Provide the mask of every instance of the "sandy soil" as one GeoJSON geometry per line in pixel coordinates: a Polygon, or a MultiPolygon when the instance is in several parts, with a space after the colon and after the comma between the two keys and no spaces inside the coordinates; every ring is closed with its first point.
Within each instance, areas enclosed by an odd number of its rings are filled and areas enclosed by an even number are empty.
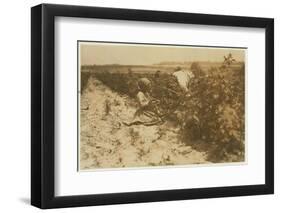
{"type": "Polygon", "coordinates": [[[182,143],[178,134],[179,128],[171,123],[167,122],[161,125],[151,126],[136,125],[128,127],[123,125],[121,121],[129,121],[133,116],[136,109],[134,100],[124,95],[121,95],[113,91],[96,79],[90,78],[87,87],[81,96],[80,105],[80,170],[84,170],[100,168],[140,167],[155,166],[194,164],[207,163],[206,158],[206,153],[197,151],[182,143]]]}

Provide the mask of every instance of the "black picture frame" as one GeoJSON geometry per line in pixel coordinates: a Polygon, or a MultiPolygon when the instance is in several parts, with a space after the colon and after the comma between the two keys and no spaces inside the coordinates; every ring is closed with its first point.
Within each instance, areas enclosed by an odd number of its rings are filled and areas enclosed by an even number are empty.
{"type": "Polygon", "coordinates": [[[269,18],[264,18],[233,16],[215,15],[156,11],[121,9],[95,7],[42,4],[31,8],[31,204],[37,207],[45,209],[50,208],[70,207],[113,204],[165,201],[176,200],[206,198],[216,198],[220,197],[270,194],[274,193],[274,20],[269,18]],[[54,158],[55,144],[55,87],[54,83],[55,73],[54,62],[55,58],[54,29],[54,21],[57,16],[69,17],[92,18],[154,22],[191,24],[244,27],[257,28],[261,28],[265,29],[266,35],[265,62],[266,108],[265,129],[266,133],[265,138],[265,184],[257,185],[235,186],[216,187],[212,188],[185,189],[154,191],[103,194],[63,196],[58,197],[54,196],[55,182],[54,158]]]}

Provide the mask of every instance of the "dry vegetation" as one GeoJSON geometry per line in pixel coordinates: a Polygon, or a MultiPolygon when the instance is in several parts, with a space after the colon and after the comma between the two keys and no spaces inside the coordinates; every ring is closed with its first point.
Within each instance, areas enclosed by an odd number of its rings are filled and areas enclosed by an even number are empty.
{"type": "Polygon", "coordinates": [[[200,163],[239,162],[244,161],[245,134],[244,121],[244,88],[244,63],[222,63],[218,65],[194,63],[187,67],[191,68],[195,76],[190,84],[190,89],[188,93],[183,93],[179,88],[176,81],[170,74],[176,66],[146,66],[144,70],[139,66],[117,66],[119,65],[83,67],[81,75],[80,137],[80,169],[147,166],[189,164],[200,163]],[[129,127],[122,126],[122,121],[130,119],[136,110],[136,104],[134,98],[137,92],[137,79],[145,77],[151,80],[153,84],[152,96],[159,101],[159,108],[165,121],[162,125],[148,127],[140,125],[129,127]]]}

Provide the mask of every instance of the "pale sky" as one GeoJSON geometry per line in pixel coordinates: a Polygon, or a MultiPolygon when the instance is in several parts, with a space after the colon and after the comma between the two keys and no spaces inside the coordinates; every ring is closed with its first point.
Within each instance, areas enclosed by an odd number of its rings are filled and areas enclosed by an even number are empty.
{"type": "Polygon", "coordinates": [[[171,61],[182,62],[186,61],[191,62],[195,61],[199,62],[202,61],[206,61],[223,62],[224,58],[222,58],[231,52],[236,61],[244,61],[245,55],[245,49],[232,48],[219,48],[201,47],[179,46],[151,45],[129,44],[111,43],[79,42],[80,50],[80,60],[81,65],[88,65],[95,64],[99,65],[110,64],[138,65],[149,65],[159,63],[165,61],[171,61]]]}

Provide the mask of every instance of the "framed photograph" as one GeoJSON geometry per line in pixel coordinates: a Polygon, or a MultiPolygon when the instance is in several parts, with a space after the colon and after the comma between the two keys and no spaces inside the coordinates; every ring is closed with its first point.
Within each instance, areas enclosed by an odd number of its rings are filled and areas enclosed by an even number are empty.
{"type": "Polygon", "coordinates": [[[267,194],[273,194],[274,188],[274,20],[269,18],[246,17],[155,11],[43,4],[31,8],[31,84],[32,135],[31,144],[31,204],[40,208],[52,208],[174,200],[267,194]]]}

